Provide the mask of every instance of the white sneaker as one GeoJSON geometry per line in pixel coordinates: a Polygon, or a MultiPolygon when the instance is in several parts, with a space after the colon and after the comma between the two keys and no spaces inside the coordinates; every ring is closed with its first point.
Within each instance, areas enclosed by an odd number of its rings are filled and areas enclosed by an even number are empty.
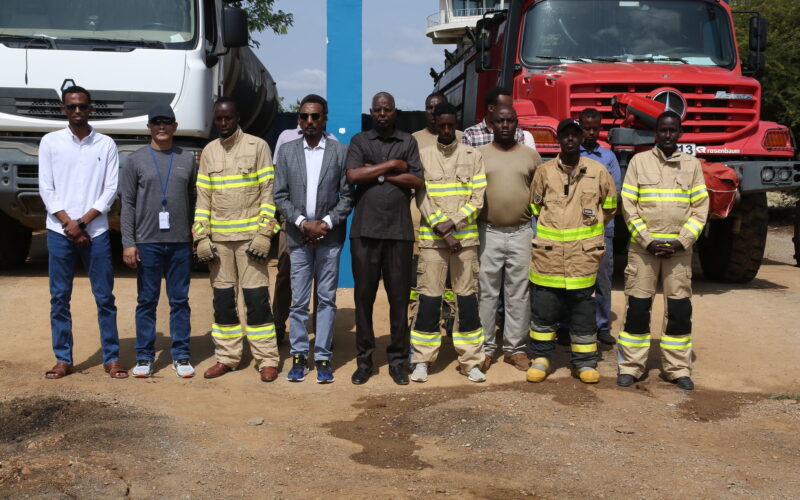
{"type": "Polygon", "coordinates": [[[179,360],[173,361],[172,365],[174,370],[176,371],[176,375],[181,378],[191,378],[195,376],[195,371],[193,367],[190,363],[188,359],[181,359],[179,360]]]}
{"type": "Polygon", "coordinates": [[[138,360],[136,364],[132,370],[132,375],[136,378],[148,378],[152,376],[153,372],[153,362],[148,360],[138,360]]]}
{"type": "Polygon", "coordinates": [[[470,381],[478,383],[486,381],[486,376],[477,366],[470,369],[466,374],[470,381]]]}
{"type": "Polygon", "coordinates": [[[427,369],[429,364],[424,362],[420,362],[415,364],[414,370],[410,376],[410,380],[420,383],[426,382],[428,378],[428,374],[427,369]]]}

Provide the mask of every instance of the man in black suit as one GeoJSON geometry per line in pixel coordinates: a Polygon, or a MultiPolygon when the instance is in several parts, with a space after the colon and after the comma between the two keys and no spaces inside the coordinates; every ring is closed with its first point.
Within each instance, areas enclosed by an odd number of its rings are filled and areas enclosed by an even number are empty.
{"type": "Polygon", "coordinates": [[[375,338],[372,321],[373,308],[379,282],[382,277],[390,306],[390,342],[387,348],[390,375],[398,385],[409,384],[405,366],[409,352],[409,336],[407,312],[411,282],[411,267],[414,236],[410,211],[411,190],[422,187],[423,173],[416,141],[410,134],[396,130],[395,123],[397,113],[393,97],[384,91],[373,96],[371,111],[375,129],[354,135],[349,146],[346,165],[348,181],[356,186],[355,195],[356,202],[350,237],[355,290],[357,359],[358,368],[351,378],[356,386],[365,383],[372,375],[372,355],[375,349],[375,338]]]}
{"type": "Polygon", "coordinates": [[[325,140],[324,133],[327,116],[327,103],[322,97],[312,94],[301,100],[298,122],[303,132],[303,137],[289,142],[281,147],[277,156],[274,195],[276,206],[286,219],[286,241],[290,249],[292,302],[290,309],[290,339],[293,364],[288,374],[288,380],[295,382],[303,381],[308,371],[309,341],[308,329],[309,309],[313,281],[317,282],[317,297],[314,354],[318,383],[332,383],[334,378],[330,362],[336,307],[336,297],[339,269],[339,259],[346,233],[346,219],[352,208],[353,196],[345,174],[347,147],[336,141],[325,140]]]}

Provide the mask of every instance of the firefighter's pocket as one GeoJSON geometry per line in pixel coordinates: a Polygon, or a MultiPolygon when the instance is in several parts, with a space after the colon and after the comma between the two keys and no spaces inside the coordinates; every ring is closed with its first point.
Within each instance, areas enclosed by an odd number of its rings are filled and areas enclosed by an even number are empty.
{"type": "Polygon", "coordinates": [[[473,165],[469,164],[456,164],[455,171],[458,182],[470,182],[473,172],[473,165]]]}
{"type": "Polygon", "coordinates": [[[584,226],[591,226],[597,224],[598,220],[598,213],[599,204],[597,201],[597,191],[585,191],[581,193],[581,199],[582,221],[584,226]]]}
{"type": "Polygon", "coordinates": [[[602,236],[598,237],[594,237],[583,240],[582,245],[583,250],[586,255],[590,257],[594,260],[599,263],[605,251],[605,246],[604,241],[602,236]]]}
{"type": "Polygon", "coordinates": [[[535,238],[532,242],[531,255],[531,259],[534,260],[547,259],[553,248],[552,242],[545,242],[535,238]]]}
{"type": "Polygon", "coordinates": [[[661,182],[661,172],[659,166],[646,166],[648,167],[641,168],[638,172],[638,184],[642,187],[653,187],[661,182]]]}
{"type": "Polygon", "coordinates": [[[689,191],[691,187],[692,181],[692,172],[680,172],[677,176],[676,181],[681,190],[689,191]]]}
{"type": "Polygon", "coordinates": [[[633,288],[636,282],[637,268],[634,264],[628,263],[625,268],[624,273],[624,287],[627,295],[633,288]]]}
{"type": "Polygon", "coordinates": [[[471,182],[472,177],[468,174],[465,174],[457,173],[456,176],[457,183],[464,185],[469,185],[471,182]]]}

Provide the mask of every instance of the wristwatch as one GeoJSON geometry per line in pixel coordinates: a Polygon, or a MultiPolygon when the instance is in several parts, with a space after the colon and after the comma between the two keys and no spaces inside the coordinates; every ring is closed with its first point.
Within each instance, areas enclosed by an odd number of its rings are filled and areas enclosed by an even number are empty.
{"type": "Polygon", "coordinates": [[[85,221],[84,223],[80,217],[78,220],[77,218],[77,224],[78,226],[81,230],[85,230],[87,225],[86,225],[85,221]]]}
{"type": "Polygon", "coordinates": [[[377,181],[379,184],[383,184],[385,180],[385,176],[384,175],[380,175],[379,177],[378,175],[377,181]]]}

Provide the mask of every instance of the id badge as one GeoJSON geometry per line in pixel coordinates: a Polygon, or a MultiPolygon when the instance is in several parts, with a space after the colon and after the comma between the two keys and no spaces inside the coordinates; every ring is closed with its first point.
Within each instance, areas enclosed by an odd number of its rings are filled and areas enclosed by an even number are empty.
{"type": "Polygon", "coordinates": [[[169,212],[163,211],[159,213],[159,229],[162,230],[166,230],[170,229],[169,216],[169,212]]]}

